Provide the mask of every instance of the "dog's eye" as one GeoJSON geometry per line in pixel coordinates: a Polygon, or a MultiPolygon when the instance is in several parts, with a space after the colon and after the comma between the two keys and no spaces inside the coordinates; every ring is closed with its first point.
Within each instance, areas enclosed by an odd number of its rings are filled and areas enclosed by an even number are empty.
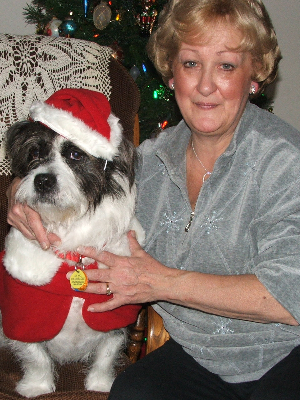
{"type": "Polygon", "coordinates": [[[40,152],[38,148],[34,148],[30,150],[30,156],[31,160],[35,160],[40,158],[40,152]]]}
{"type": "Polygon", "coordinates": [[[79,151],[73,150],[70,153],[70,159],[77,161],[81,160],[83,157],[83,153],[79,151]]]}

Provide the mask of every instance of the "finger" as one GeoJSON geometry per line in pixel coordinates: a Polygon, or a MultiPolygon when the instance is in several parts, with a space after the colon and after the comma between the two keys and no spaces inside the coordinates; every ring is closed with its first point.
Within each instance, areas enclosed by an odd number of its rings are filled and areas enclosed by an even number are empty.
{"type": "Polygon", "coordinates": [[[128,238],[131,255],[133,255],[136,251],[141,250],[142,250],[142,248],[136,238],[136,234],[135,231],[132,230],[128,232],[127,236],[128,238]]]}
{"type": "Polygon", "coordinates": [[[51,243],[50,242],[47,235],[47,232],[43,225],[40,217],[38,213],[37,213],[28,206],[25,204],[23,208],[24,210],[25,215],[31,230],[34,234],[36,239],[39,243],[41,247],[45,250],[49,248],[51,243]]]}
{"type": "Polygon", "coordinates": [[[98,256],[97,261],[106,266],[110,268],[113,268],[119,265],[124,258],[124,256],[119,256],[107,251],[102,251],[98,256]]]}
{"type": "Polygon", "coordinates": [[[27,238],[31,240],[35,239],[35,237],[34,232],[33,232],[28,224],[26,216],[24,212],[24,208],[23,204],[19,203],[11,207],[7,216],[7,220],[8,224],[9,224],[17,229],[27,238]]]}
{"type": "Polygon", "coordinates": [[[77,252],[81,254],[82,256],[91,258],[98,261],[99,251],[97,250],[93,247],[85,247],[81,246],[77,248],[77,252]]]}
{"type": "Polygon", "coordinates": [[[19,203],[12,205],[11,206],[8,211],[7,220],[8,223],[13,226],[17,226],[19,221],[20,222],[27,223],[27,220],[24,212],[24,208],[23,204],[19,203]]]}
{"type": "Polygon", "coordinates": [[[125,304],[120,300],[118,300],[117,296],[112,298],[107,301],[106,302],[93,304],[88,307],[88,311],[93,312],[101,312],[110,311],[123,305],[125,304]]]}
{"type": "Polygon", "coordinates": [[[51,245],[58,246],[61,244],[61,240],[60,237],[58,237],[55,233],[51,233],[51,232],[47,234],[48,239],[51,244],[51,245]]]}
{"type": "Polygon", "coordinates": [[[30,228],[30,227],[22,223],[21,223],[17,225],[11,225],[13,226],[19,230],[27,239],[31,240],[35,240],[36,238],[33,231],[30,228]]]}
{"type": "Polygon", "coordinates": [[[98,262],[108,267],[113,267],[117,265],[123,257],[122,256],[118,256],[112,253],[105,251],[99,251],[92,247],[78,247],[77,250],[82,256],[84,256],[92,258],[98,262]]]}
{"type": "Polygon", "coordinates": [[[93,283],[89,281],[87,288],[85,290],[86,293],[101,294],[101,295],[105,294],[106,296],[107,292],[107,283],[102,282],[100,283],[93,283]]]}
{"type": "Polygon", "coordinates": [[[109,269],[89,269],[84,271],[88,279],[89,283],[87,288],[89,289],[88,291],[92,293],[97,293],[101,294],[106,293],[106,283],[111,281],[110,273],[111,273],[109,269]],[[105,285],[105,287],[103,286],[98,288],[94,285],[99,284],[101,284],[105,285]]]}

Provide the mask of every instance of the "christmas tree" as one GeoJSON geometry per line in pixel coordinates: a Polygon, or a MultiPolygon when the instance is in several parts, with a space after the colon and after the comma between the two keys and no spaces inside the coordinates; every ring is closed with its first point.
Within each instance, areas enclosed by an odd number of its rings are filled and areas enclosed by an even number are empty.
{"type": "Polygon", "coordinates": [[[139,112],[141,140],[152,137],[160,130],[177,123],[181,118],[172,91],[166,87],[150,61],[146,53],[146,45],[150,34],[157,22],[157,17],[167,0],[112,0],[108,2],[99,1],[77,0],[34,0],[24,8],[24,15],[27,23],[36,25],[36,34],[56,34],[50,31],[52,21],[57,28],[58,35],[93,41],[101,45],[110,46],[114,51],[114,55],[129,71],[135,80],[140,90],[141,96],[141,106],[139,112]]]}
{"type": "MultiPolygon", "coordinates": [[[[141,104],[139,112],[140,126],[140,141],[153,137],[163,128],[177,124],[181,118],[180,113],[176,104],[173,91],[167,88],[153,66],[146,53],[146,45],[150,35],[157,23],[157,16],[168,0],[112,0],[107,2],[96,0],[33,0],[24,9],[24,15],[27,23],[36,25],[36,33],[41,34],[54,34],[51,30],[55,25],[58,35],[93,41],[101,45],[110,46],[114,51],[114,55],[129,71],[136,81],[141,93],[141,104]]],[[[260,107],[272,111],[271,102],[264,93],[250,100],[260,107]]]]}

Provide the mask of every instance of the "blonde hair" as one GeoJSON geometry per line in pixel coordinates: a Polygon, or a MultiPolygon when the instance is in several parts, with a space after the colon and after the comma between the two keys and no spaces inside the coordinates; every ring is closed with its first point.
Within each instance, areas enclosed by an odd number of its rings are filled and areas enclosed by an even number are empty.
{"type": "Polygon", "coordinates": [[[276,36],[271,20],[261,0],[170,0],[160,14],[158,28],[150,37],[147,47],[149,57],[166,83],[173,77],[172,68],[172,63],[178,53],[181,42],[197,44],[213,35],[213,28],[218,24],[226,24],[239,30],[243,36],[239,47],[233,50],[251,52],[254,72],[252,77],[253,81],[260,83],[260,91],[277,77],[278,65],[281,55],[276,36]]]}

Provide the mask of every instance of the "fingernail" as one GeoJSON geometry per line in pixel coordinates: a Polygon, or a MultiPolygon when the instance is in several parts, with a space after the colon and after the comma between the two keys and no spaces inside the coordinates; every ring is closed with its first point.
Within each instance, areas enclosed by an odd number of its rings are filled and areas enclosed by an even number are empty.
{"type": "Polygon", "coordinates": [[[92,307],[88,307],[87,310],[88,311],[90,312],[94,312],[96,310],[92,307]]]}
{"type": "Polygon", "coordinates": [[[55,241],[54,243],[53,241],[53,246],[56,246],[57,247],[61,245],[61,241],[55,241]]]}
{"type": "Polygon", "coordinates": [[[41,242],[41,247],[43,250],[47,250],[49,247],[49,245],[44,242],[42,244],[41,242]]]}
{"type": "Polygon", "coordinates": [[[69,272],[66,274],[66,278],[69,279],[70,279],[70,278],[72,274],[72,272],[69,272]]]}
{"type": "Polygon", "coordinates": [[[83,246],[79,246],[77,249],[78,254],[79,253],[83,252],[85,248],[83,246]]]}
{"type": "Polygon", "coordinates": [[[136,233],[133,229],[131,232],[132,237],[135,238],[136,238],[136,233]]]}

